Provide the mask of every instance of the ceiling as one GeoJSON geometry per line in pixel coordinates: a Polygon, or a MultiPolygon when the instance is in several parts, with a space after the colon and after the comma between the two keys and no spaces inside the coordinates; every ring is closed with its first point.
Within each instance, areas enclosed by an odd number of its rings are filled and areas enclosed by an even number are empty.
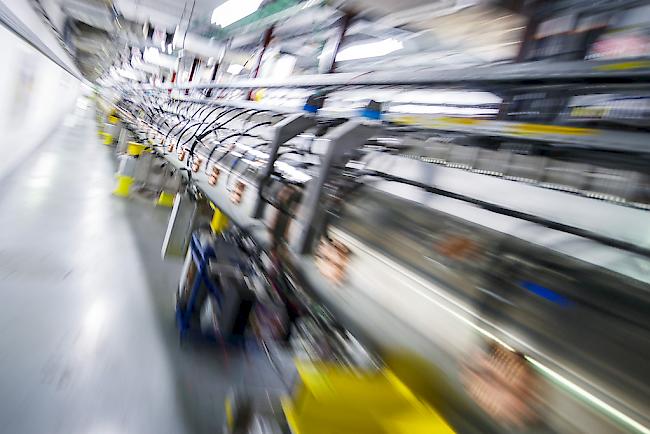
{"type": "MultiPolygon", "coordinates": [[[[275,23],[274,44],[281,45],[281,50],[305,58],[298,61],[298,65],[305,68],[318,64],[317,57],[328,39],[335,36],[342,16],[347,13],[355,17],[346,34],[346,43],[369,38],[402,38],[406,41],[404,50],[400,50],[400,60],[405,66],[426,59],[454,59],[462,57],[462,61],[487,62],[513,57],[524,19],[492,1],[482,0],[345,0],[334,1],[314,0],[266,0],[261,7],[246,25],[235,24],[222,33],[210,23],[212,10],[225,0],[32,0],[42,6],[74,53],[80,70],[91,81],[106,73],[111,66],[130,63],[132,54],[127,47],[135,47],[142,51],[153,43],[142,34],[145,25],[171,36],[177,30],[182,37],[185,54],[206,58],[219,56],[225,45],[229,45],[228,55],[238,59],[250,57],[256,52],[265,29],[275,23]]],[[[389,58],[341,66],[345,68],[379,67],[389,58]]],[[[173,56],[178,56],[179,51],[174,49],[173,56]]]]}
{"type": "Polygon", "coordinates": [[[202,25],[210,22],[213,9],[223,2],[223,0],[190,0],[186,1],[172,0],[115,0],[114,3],[116,8],[128,19],[141,23],[149,21],[156,27],[164,28],[169,31],[174,31],[175,27],[180,23],[187,23],[191,19],[193,25],[202,25]]]}

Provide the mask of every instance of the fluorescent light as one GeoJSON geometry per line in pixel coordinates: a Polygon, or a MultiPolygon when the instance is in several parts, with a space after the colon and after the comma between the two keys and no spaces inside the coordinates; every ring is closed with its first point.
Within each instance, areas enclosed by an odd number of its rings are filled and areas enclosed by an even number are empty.
{"type": "Polygon", "coordinates": [[[214,9],[211,20],[212,23],[222,27],[225,27],[255,12],[264,0],[229,0],[214,9]]]}
{"type": "Polygon", "coordinates": [[[227,68],[227,72],[234,75],[238,75],[243,69],[244,68],[243,65],[237,64],[232,64],[227,68]]]}
{"type": "Polygon", "coordinates": [[[313,6],[321,0],[310,0],[303,4],[303,5],[301,9],[305,9],[313,6]]]}
{"type": "Polygon", "coordinates": [[[335,60],[340,61],[368,58],[383,56],[403,48],[402,42],[392,38],[381,41],[359,44],[348,47],[342,50],[337,55],[335,60]]]}
{"type": "Polygon", "coordinates": [[[500,104],[503,99],[490,92],[472,91],[427,90],[418,90],[410,92],[401,92],[396,95],[390,100],[395,103],[404,103],[409,104],[413,103],[426,104],[471,105],[475,106],[483,104],[500,104]]]}
{"type": "Polygon", "coordinates": [[[494,108],[461,107],[434,105],[412,104],[399,104],[389,108],[389,112],[398,113],[428,114],[449,115],[474,116],[486,116],[498,114],[498,109],[494,108]]]}

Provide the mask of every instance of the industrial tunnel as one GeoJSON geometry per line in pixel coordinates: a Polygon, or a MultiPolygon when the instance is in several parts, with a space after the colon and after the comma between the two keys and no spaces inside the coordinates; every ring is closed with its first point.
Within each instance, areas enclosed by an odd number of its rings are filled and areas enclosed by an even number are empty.
{"type": "Polygon", "coordinates": [[[650,433],[650,143],[650,3],[646,1],[520,0],[423,1],[347,0],[0,0],[0,39],[4,61],[0,83],[0,307],[0,433],[56,433],[407,434],[426,433],[650,433]]]}

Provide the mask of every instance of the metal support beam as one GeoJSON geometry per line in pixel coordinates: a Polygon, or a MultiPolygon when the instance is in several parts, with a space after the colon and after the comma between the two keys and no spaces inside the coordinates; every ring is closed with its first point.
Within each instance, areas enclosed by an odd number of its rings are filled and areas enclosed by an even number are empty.
{"type": "Polygon", "coordinates": [[[337,34],[329,41],[323,49],[323,56],[318,66],[318,72],[323,73],[331,73],[336,71],[336,56],[338,53],[345,38],[345,34],[352,21],[353,15],[349,13],[346,13],[341,20],[337,34]]]}
{"type": "MultiPolygon", "coordinates": [[[[211,73],[210,82],[213,83],[216,79],[217,74],[220,66],[221,65],[221,61],[217,61],[213,67],[211,73]]],[[[211,88],[207,90],[206,94],[207,98],[212,96],[212,90],[211,88]]]]}
{"type": "MultiPolygon", "coordinates": [[[[228,40],[224,46],[217,60],[216,61],[211,74],[210,83],[215,83],[219,70],[224,60],[226,53],[231,45],[231,40],[228,40]]],[[[207,90],[206,94],[207,98],[212,96],[212,88],[207,90]]]]}
{"type": "Polygon", "coordinates": [[[314,240],[321,230],[324,222],[324,211],[322,202],[324,198],[325,187],[334,166],[339,166],[344,164],[347,155],[353,150],[359,148],[372,136],[378,132],[379,124],[360,119],[354,119],[334,128],[319,140],[318,148],[324,145],[327,149],[321,160],[322,161],[318,175],[309,182],[297,217],[299,228],[299,232],[296,237],[290,241],[294,250],[300,254],[309,253],[312,249],[314,240]]]}
{"type": "MultiPolygon", "coordinates": [[[[195,57],[192,62],[190,73],[188,78],[188,82],[192,82],[197,69],[200,63],[200,59],[197,57],[195,57]]],[[[189,94],[189,90],[185,90],[185,94],[187,95],[189,94]]]]}
{"type": "Polygon", "coordinates": [[[194,58],[192,64],[189,75],[188,82],[192,82],[197,69],[200,63],[200,59],[198,58],[194,58]]]}
{"type": "Polygon", "coordinates": [[[289,116],[276,124],[273,129],[273,134],[270,146],[269,158],[266,165],[263,170],[258,187],[258,200],[254,212],[253,218],[262,218],[266,204],[262,197],[262,193],[264,185],[273,173],[275,161],[277,160],[279,148],[288,141],[295,137],[306,130],[316,125],[316,120],[314,116],[303,114],[295,114],[289,116]]]}
{"type": "MultiPolygon", "coordinates": [[[[254,67],[250,76],[253,79],[257,78],[261,67],[262,59],[272,39],[274,26],[270,26],[265,32],[263,38],[261,50],[258,56],[254,67]]],[[[247,96],[250,101],[252,94],[252,89],[247,96]]]]}

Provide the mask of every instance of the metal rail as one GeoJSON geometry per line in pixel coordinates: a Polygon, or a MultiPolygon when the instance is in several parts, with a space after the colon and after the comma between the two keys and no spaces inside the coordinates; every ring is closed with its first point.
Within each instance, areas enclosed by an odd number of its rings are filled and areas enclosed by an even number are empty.
{"type": "Polygon", "coordinates": [[[405,77],[404,71],[388,71],[322,74],[295,76],[280,80],[272,79],[247,79],[218,83],[191,83],[176,85],[168,84],[140,86],[142,90],[170,90],[174,89],[185,90],[249,88],[298,88],[342,86],[411,85],[494,83],[580,82],[591,81],[609,82],[624,81],[635,81],[650,78],[650,58],[635,58],[634,59],[616,60],[548,62],[542,61],[479,66],[462,69],[450,69],[428,68],[409,72],[405,77]]]}
{"type": "Polygon", "coordinates": [[[400,124],[414,125],[422,128],[443,131],[464,133],[474,135],[531,140],[548,143],[560,147],[572,147],[639,153],[650,153],[649,133],[609,130],[605,129],[572,127],[558,125],[546,124],[462,118],[440,117],[416,115],[392,114],[388,113],[384,119],[400,124]]]}
{"type": "MultiPolygon", "coordinates": [[[[650,153],[649,134],[644,132],[622,131],[610,129],[574,127],[569,126],[528,122],[504,121],[402,113],[385,112],[381,115],[383,120],[398,124],[410,125],[420,128],[439,131],[456,132],[480,136],[509,138],[521,140],[529,140],[546,143],[559,147],[570,147],[586,149],[639,153],[645,154],[650,153]]],[[[200,104],[219,105],[230,107],[265,110],[287,114],[301,112],[301,107],[281,107],[252,101],[185,97],[181,96],[168,96],[173,100],[200,104]]],[[[354,118],[359,116],[358,110],[342,111],[330,111],[326,109],[320,109],[317,114],[323,118],[354,118]]],[[[258,82],[256,79],[241,83],[223,85],[232,87],[247,86],[252,82],[258,82]]],[[[326,82],[338,73],[324,76],[326,82]]],[[[647,72],[650,78],[650,68],[647,72]]]]}

